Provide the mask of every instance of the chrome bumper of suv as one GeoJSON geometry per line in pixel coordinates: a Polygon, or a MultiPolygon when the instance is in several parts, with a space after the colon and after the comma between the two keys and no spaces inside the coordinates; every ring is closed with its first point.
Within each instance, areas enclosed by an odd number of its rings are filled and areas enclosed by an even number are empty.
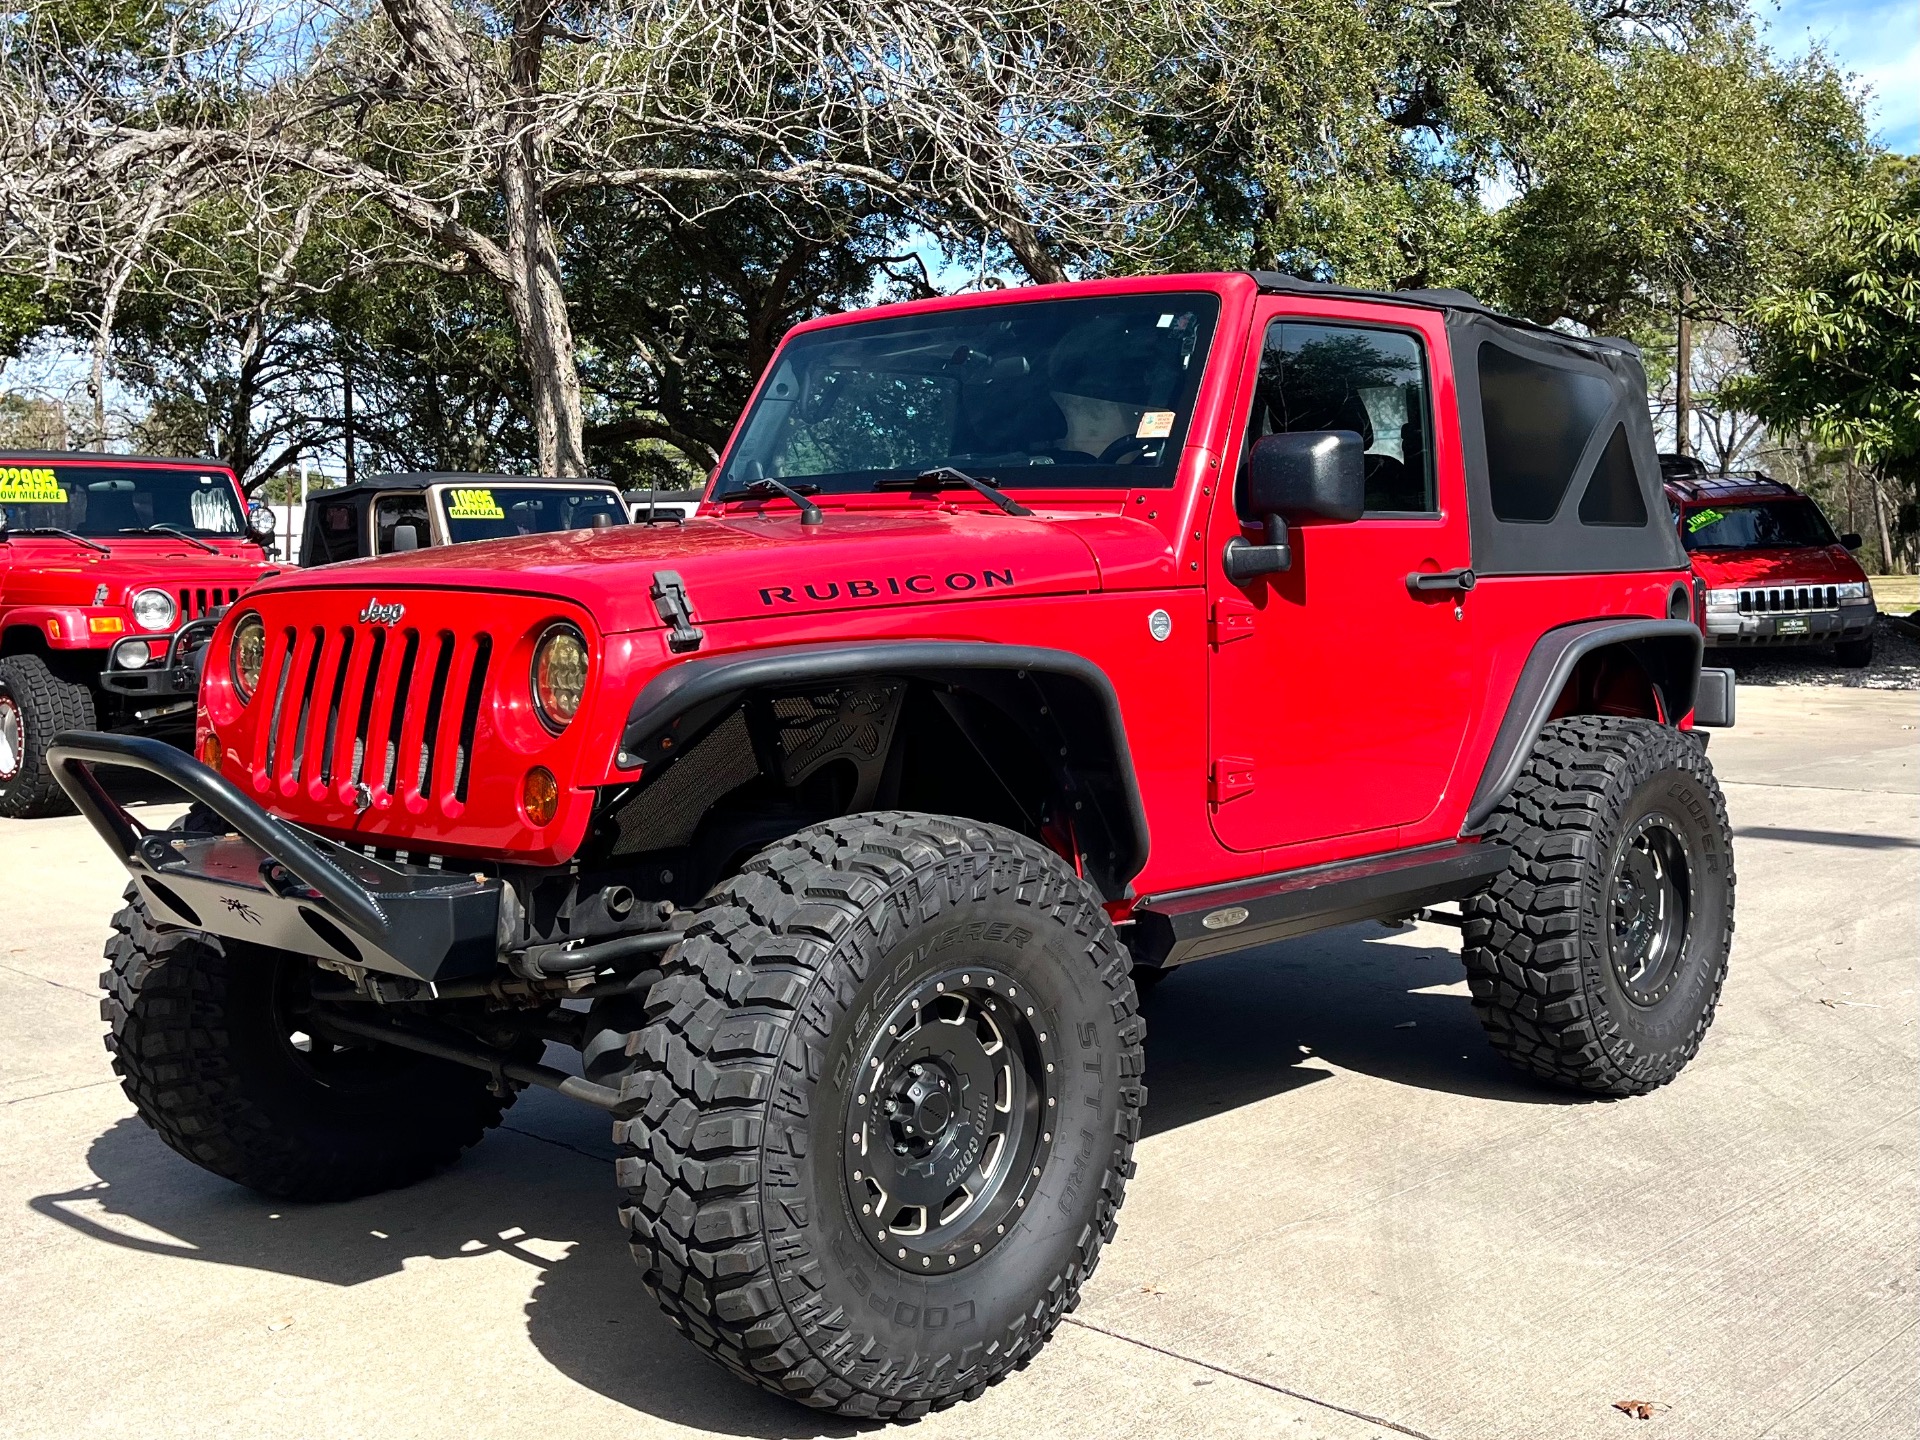
{"type": "Polygon", "coordinates": [[[1832,609],[1789,610],[1761,613],[1708,610],[1705,636],[1707,645],[1732,647],[1817,644],[1859,638],[1871,629],[1876,609],[1871,601],[1845,602],[1832,609]]]}
{"type": "Polygon", "coordinates": [[[50,746],[49,759],[59,783],[124,865],[161,923],[430,982],[484,973],[497,963],[501,882],[491,877],[381,862],[275,817],[215,772],[173,747],[147,737],[65,731],[50,746]],[[227,828],[217,834],[199,828],[154,831],[139,823],[101,784],[96,769],[138,770],[171,784],[227,828]]]}

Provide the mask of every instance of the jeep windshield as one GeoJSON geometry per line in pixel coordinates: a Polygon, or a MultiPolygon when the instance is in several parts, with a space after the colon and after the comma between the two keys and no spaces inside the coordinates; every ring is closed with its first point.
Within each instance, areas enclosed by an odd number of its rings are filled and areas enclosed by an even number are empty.
{"type": "Polygon", "coordinates": [[[0,463],[0,516],[11,531],[56,530],[87,537],[118,537],[150,531],[164,540],[168,529],[191,536],[240,537],[246,534],[245,513],[231,476],[224,470],[132,465],[101,465],[11,460],[0,463]]]}
{"type": "Polygon", "coordinates": [[[453,543],[626,524],[630,522],[620,493],[610,486],[523,485],[490,483],[446,486],[438,492],[447,532],[453,543]]]}
{"type": "Polygon", "coordinates": [[[1220,303],[1215,295],[1185,292],[1000,303],[848,323],[802,333],[782,347],[728,455],[716,496],[737,496],[758,480],[777,479],[807,492],[848,493],[870,490],[949,466],[1002,488],[1170,486],[1215,328],[1220,303]]]}
{"type": "Polygon", "coordinates": [[[1812,500],[1796,498],[1715,505],[1686,511],[1682,518],[1682,536],[1687,551],[1712,551],[1827,547],[1838,543],[1826,520],[1812,500]]]}

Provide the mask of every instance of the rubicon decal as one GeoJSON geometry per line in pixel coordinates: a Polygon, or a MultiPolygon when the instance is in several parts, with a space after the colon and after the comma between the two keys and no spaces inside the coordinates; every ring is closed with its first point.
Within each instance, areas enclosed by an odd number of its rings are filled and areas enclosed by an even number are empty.
{"type": "Polygon", "coordinates": [[[758,592],[763,607],[819,605],[839,600],[889,599],[1009,588],[1015,584],[1014,570],[1008,569],[961,570],[943,574],[923,573],[901,576],[816,581],[798,585],[778,585],[760,588],[758,592]]]}

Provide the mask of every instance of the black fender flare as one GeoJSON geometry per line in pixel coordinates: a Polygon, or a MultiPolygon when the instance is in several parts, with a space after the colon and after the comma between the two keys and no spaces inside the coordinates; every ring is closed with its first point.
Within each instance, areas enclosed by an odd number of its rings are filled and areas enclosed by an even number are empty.
{"type": "Polygon", "coordinates": [[[616,759],[619,768],[630,769],[658,763],[676,752],[748,692],[860,677],[892,677],[937,682],[998,675],[1044,687],[1047,680],[1077,687],[1093,702],[1097,733],[1065,737],[1071,742],[1103,748],[1105,754],[1069,756],[1069,760],[1098,760],[1111,770],[1121,813],[1107,818],[1114,845],[1113,875],[1122,886],[1144,867],[1150,844],[1147,817],[1138,787],[1118,698],[1108,674],[1084,656],[1056,649],[978,641],[876,641],[785,646],[690,658],[655,675],[643,686],[631,705],[616,759]]]}
{"type": "Polygon", "coordinates": [[[1582,621],[1548,630],[1536,643],[1517,681],[1507,711],[1488,756],[1462,828],[1463,835],[1482,827],[1517,782],[1530,752],[1565,685],[1582,659],[1601,650],[1619,646],[1635,657],[1658,692],[1669,724],[1693,710],[1704,643],[1700,630],[1690,620],[1634,617],[1582,621]]]}

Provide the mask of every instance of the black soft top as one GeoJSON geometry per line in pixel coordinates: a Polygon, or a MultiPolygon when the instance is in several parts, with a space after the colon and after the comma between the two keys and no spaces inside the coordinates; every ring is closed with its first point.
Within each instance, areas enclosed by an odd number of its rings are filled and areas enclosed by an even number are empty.
{"type": "Polygon", "coordinates": [[[1249,273],[1264,292],[1291,293],[1406,305],[1442,311],[1451,315],[1472,316],[1483,323],[1573,346],[1626,354],[1639,361],[1643,352],[1630,341],[1615,337],[1577,335],[1497,311],[1462,289],[1430,288],[1380,291],[1301,279],[1276,272],[1258,271],[1249,273]]]}

